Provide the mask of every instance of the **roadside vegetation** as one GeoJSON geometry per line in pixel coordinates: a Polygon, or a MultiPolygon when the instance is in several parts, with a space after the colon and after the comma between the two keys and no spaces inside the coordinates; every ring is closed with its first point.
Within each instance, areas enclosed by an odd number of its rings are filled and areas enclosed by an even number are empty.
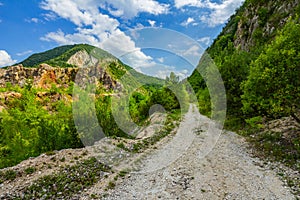
{"type": "MultiPolygon", "coordinates": [[[[91,134],[84,135],[90,142],[83,145],[82,140],[82,136],[78,131],[73,119],[72,104],[72,99],[74,84],[70,83],[67,87],[60,87],[54,84],[49,89],[33,87],[32,81],[28,80],[28,83],[22,88],[18,86],[7,83],[6,88],[0,88],[0,92],[9,96],[0,100],[0,104],[5,108],[0,114],[0,168],[16,165],[23,160],[40,155],[42,153],[69,148],[81,148],[85,145],[91,145],[101,138],[98,133],[91,132],[91,134]],[[18,97],[10,97],[8,93],[18,94],[18,97]]],[[[169,88],[176,88],[183,98],[186,98],[185,102],[188,102],[185,90],[177,77],[173,74],[164,87],[157,85],[145,85],[133,92],[129,99],[129,110],[131,121],[140,125],[147,125],[149,116],[149,110],[152,105],[159,104],[164,107],[167,112],[172,113],[177,112],[181,107],[178,100],[169,88]]],[[[95,106],[98,123],[102,128],[105,135],[109,137],[118,137],[133,138],[119,128],[112,113],[112,97],[115,91],[109,91],[102,88],[101,85],[96,88],[95,95],[95,106]]],[[[81,107],[81,119],[90,119],[90,113],[85,107],[81,107]]],[[[113,73],[117,69],[110,71],[113,73]]],[[[135,149],[139,149],[138,144],[135,149]]]]}
{"type": "MultiPolygon", "coordinates": [[[[299,38],[300,36],[299,5],[287,11],[279,13],[271,11],[277,7],[263,2],[249,0],[233,15],[221,33],[211,46],[206,50],[220,71],[226,89],[227,105],[227,118],[225,124],[225,128],[236,131],[248,138],[262,156],[283,162],[295,169],[300,170],[299,162],[300,156],[300,147],[299,149],[300,137],[299,133],[300,127],[300,65],[300,55],[299,38]],[[289,117],[295,124],[288,133],[289,135],[284,134],[275,130],[267,130],[266,124],[273,120],[278,120],[284,117],[289,117]],[[258,26],[253,31],[249,26],[247,17],[258,16],[258,26]],[[266,24],[276,27],[274,31],[268,35],[265,30],[266,24]],[[287,18],[285,23],[279,23],[283,18],[287,18]],[[253,8],[257,8],[258,12],[250,11],[253,8]],[[244,44],[244,48],[240,47],[244,44]]],[[[203,77],[195,70],[188,80],[196,93],[199,103],[199,109],[201,113],[210,116],[210,96],[203,77]]],[[[200,61],[199,67],[205,62],[205,58],[200,61]]]]}

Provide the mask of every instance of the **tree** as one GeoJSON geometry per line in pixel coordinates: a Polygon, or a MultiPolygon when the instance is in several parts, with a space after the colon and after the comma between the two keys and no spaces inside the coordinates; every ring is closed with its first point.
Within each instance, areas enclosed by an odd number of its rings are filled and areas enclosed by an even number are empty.
{"type": "Polygon", "coordinates": [[[299,104],[300,94],[300,48],[299,44],[300,32],[300,23],[290,19],[282,30],[271,44],[266,46],[264,52],[250,65],[250,73],[247,80],[243,83],[242,87],[244,92],[242,96],[243,100],[243,111],[251,116],[266,116],[270,118],[277,118],[290,115],[294,116],[296,118],[295,114],[300,108],[299,104]]]}

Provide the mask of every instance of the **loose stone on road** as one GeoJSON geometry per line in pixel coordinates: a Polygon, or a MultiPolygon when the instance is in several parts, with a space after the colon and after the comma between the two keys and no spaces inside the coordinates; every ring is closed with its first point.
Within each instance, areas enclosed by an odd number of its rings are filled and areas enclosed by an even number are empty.
{"type": "Polygon", "coordinates": [[[108,196],[104,199],[211,199],[282,199],[295,199],[288,187],[284,186],[282,182],[274,171],[261,167],[254,163],[262,162],[257,159],[252,157],[247,152],[245,139],[232,132],[224,131],[220,136],[211,132],[218,129],[211,120],[195,112],[191,105],[189,112],[186,115],[173,139],[166,144],[162,143],[160,147],[147,155],[141,162],[139,170],[133,172],[124,179],[119,179],[116,186],[113,190],[108,191],[108,196]],[[202,127],[202,132],[199,134],[195,134],[195,128],[202,127]],[[209,152],[211,144],[215,144],[211,150],[209,152]],[[217,142],[214,143],[217,136],[219,136],[217,142]],[[207,151],[202,147],[208,147],[207,151]],[[204,143],[210,141],[209,145],[204,143]]]}

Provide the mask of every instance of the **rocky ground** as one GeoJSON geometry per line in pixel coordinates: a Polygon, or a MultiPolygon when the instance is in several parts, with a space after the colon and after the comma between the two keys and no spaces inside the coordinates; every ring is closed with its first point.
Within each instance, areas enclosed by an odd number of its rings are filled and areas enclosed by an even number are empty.
{"type": "MultiPolygon", "coordinates": [[[[137,141],[107,138],[98,143],[94,146],[75,150],[65,150],[44,154],[38,157],[27,160],[14,167],[1,170],[2,184],[0,181],[0,199],[12,199],[17,198],[26,199],[297,199],[282,177],[282,173],[291,174],[299,179],[299,174],[276,163],[272,163],[261,160],[253,156],[244,138],[232,132],[222,131],[210,120],[198,113],[191,107],[184,119],[176,130],[176,134],[170,134],[154,144],[135,152],[129,150],[137,141]],[[10,171],[15,172],[15,176],[11,175],[10,171]]],[[[150,132],[156,132],[154,127],[142,131],[139,142],[153,136],[150,132]]]]}
{"type": "MultiPolygon", "coordinates": [[[[199,115],[189,113],[179,130],[183,129],[186,136],[193,134],[191,129],[195,123],[190,124],[188,123],[196,119],[202,130],[194,137],[192,142],[185,151],[179,150],[181,154],[179,158],[174,160],[168,165],[163,161],[170,160],[170,156],[168,152],[173,151],[163,146],[154,151],[143,160],[139,169],[126,178],[122,179],[117,183],[115,188],[107,193],[105,199],[295,199],[290,190],[279,177],[276,172],[264,164],[261,160],[251,157],[246,148],[247,145],[244,139],[234,133],[225,131],[221,135],[211,151],[203,158],[203,150],[201,153],[201,147],[205,141],[209,138],[209,131],[207,127],[214,126],[209,119],[199,115]],[[161,164],[161,168],[157,167],[161,164]]],[[[93,188],[95,193],[100,188],[93,188]]],[[[175,149],[181,147],[174,145],[175,149]]]]}

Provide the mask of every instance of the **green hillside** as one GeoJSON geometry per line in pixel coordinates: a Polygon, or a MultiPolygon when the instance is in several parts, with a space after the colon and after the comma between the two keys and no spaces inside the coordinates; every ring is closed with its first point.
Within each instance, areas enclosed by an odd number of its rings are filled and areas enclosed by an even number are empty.
{"type": "MultiPolygon", "coordinates": [[[[247,118],[258,116],[262,116],[271,119],[288,116],[296,112],[299,108],[299,103],[291,99],[299,99],[299,79],[300,75],[299,56],[299,40],[296,38],[300,38],[299,23],[300,7],[298,1],[287,1],[284,3],[278,0],[266,1],[260,1],[248,0],[244,4],[231,18],[220,34],[214,41],[212,45],[206,50],[217,66],[222,76],[227,93],[227,105],[229,118],[240,118],[241,114],[247,118]],[[253,85],[255,81],[265,79],[261,75],[266,75],[270,77],[259,85],[253,85]],[[269,80],[273,84],[266,85],[269,80]],[[274,83],[278,79],[282,80],[275,83],[274,83]]],[[[210,100],[208,95],[205,91],[206,87],[203,77],[195,70],[188,80],[201,98],[202,101],[209,102],[210,100]],[[204,99],[203,94],[207,94],[204,99]]],[[[203,113],[209,114],[211,109],[205,108],[201,108],[203,113]]]]}
{"type": "Polygon", "coordinates": [[[21,64],[26,67],[32,67],[50,60],[59,56],[63,54],[74,47],[76,45],[67,45],[65,46],[57,47],[53,49],[41,53],[37,53],[32,55],[20,63],[21,64]]]}
{"type": "Polygon", "coordinates": [[[91,53],[91,50],[96,50],[92,52],[92,55],[99,59],[114,57],[111,54],[103,50],[87,44],[77,44],[73,45],[68,45],[57,47],[53,49],[41,53],[37,53],[32,55],[20,63],[21,64],[26,67],[35,67],[40,64],[42,63],[46,63],[53,66],[66,67],[72,67],[72,66],[66,63],[71,56],[78,52],[83,50],[87,52],[87,53],[91,53]]]}
{"type": "MultiPolygon", "coordinates": [[[[264,152],[293,165],[300,159],[300,153],[299,144],[300,139],[298,129],[294,127],[287,133],[259,133],[264,130],[266,122],[284,117],[290,117],[296,123],[300,124],[300,50],[299,42],[300,34],[300,8],[299,1],[294,0],[284,1],[274,0],[268,1],[246,0],[243,6],[232,16],[223,30],[213,43],[206,51],[212,59],[220,72],[226,89],[227,107],[227,117],[225,127],[234,130],[242,130],[241,133],[252,136],[250,138],[259,148],[259,152],[264,152]]],[[[198,97],[200,111],[209,116],[211,109],[210,96],[204,80],[209,77],[202,77],[196,69],[188,79],[198,97]]],[[[205,59],[201,59],[198,68],[203,69],[205,59]]]]}

